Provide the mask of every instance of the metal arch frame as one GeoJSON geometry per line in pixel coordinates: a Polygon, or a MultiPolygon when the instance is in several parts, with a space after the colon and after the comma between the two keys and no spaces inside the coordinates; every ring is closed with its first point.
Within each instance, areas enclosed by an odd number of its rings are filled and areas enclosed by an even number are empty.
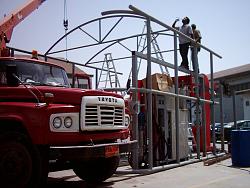
{"type": "MultiPolygon", "coordinates": [[[[66,33],[60,38],[46,51],[44,55],[45,61],[47,61],[48,55],[64,52],[66,52],[85,48],[93,46],[97,46],[103,44],[109,44],[97,52],[89,59],[83,63],[73,63],[72,70],[73,73],[74,71],[74,65],[77,64],[81,66],[92,68],[96,70],[96,80],[98,76],[98,70],[100,70],[101,69],[96,66],[89,66],[89,64],[93,64],[95,63],[91,62],[94,58],[107,49],[114,45],[118,44],[120,45],[131,52],[133,50],[131,50],[123,44],[120,42],[129,39],[137,38],[137,42],[139,37],[147,34],[136,34],[121,38],[116,38],[106,41],[104,40],[108,37],[121,21],[124,18],[135,18],[139,20],[143,20],[145,22],[146,18],[142,16],[138,15],[135,15],[133,11],[129,11],[123,10],[125,11],[118,11],[123,13],[118,15],[105,16],[98,18],[94,19],[79,25],[68,32],[66,33]],[[78,29],[95,41],[97,43],[91,43],[86,45],[78,46],[70,48],[62,49],[57,51],[53,51],[51,50],[64,39],[68,39],[66,38],[73,33],[78,29]],[[99,39],[97,39],[90,34],[81,27],[83,27],[90,24],[95,22],[99,22],[98,30],[99,34],[99,39]],[[110,19],[113,18],[119,18],[119,19],[111,28],[102,38],[102,20],[110,19]]],[[[165,29],[163,30],[159,30],[151,33],[154,34],[158,34],[155,38],[161,35],[162,36],[170,36],[172,37],[173,35],[166,33],[169,29],[165,29]]],[[[160,52],[162,53],[171,52],[171,50],[167,50],[164,52],[160,52]]],[[[100,63],[102,61],[98,60],[100,61],[96,61],[96,63],[100,63]]],[[[70,62],[67,58],[66,56],[67,62],[70,62]]],[[[74,86],[74,80],[72,80],[73,84],[74,86]]],[[[117,58],[120,59],[126,59],[124,58],[117,58]]],[[[137,49],[138,47],[138,41],[137,43],[137,49]]],[[[126,58],[132,58],[130,57],[132,56],[128,57],[126,58]]],[[[121,74],[123,73],[119,73],[117,74],[121,74]]]]}
{"type": "MultiPolygon", "coordinates": [[[[125,48],[131,52],[133,50],[131,50],[121,43],[121,41],[134,38],[139,37],[147,34],[139,34],[131,35],[127,37],[113,39],[108,41],[104,41],[110,34],[113,30],[120,22],[123,18],[133,18],[140,19],[146,21],[145,17],[137,15],[128,15],[130,14],[134,14],[133,11],[127,11],[123,10],[122,12],[127,14],[122,14],[110,16],[106,16],[94,19],[79,25],[71,30],[60,38],[46,51],[44,55],[45,57],[49,55],[58,53],[80,49],[88,47],[95,46],[103,44],[112,43],[102,49],[94,55],[88,60],[86,62],[83,66],[94,63],[89,62],[96,57],[99,54],[110,47],[116,44],[118,44],[125,48]],[[97,42],[95,43],[69,48],[56,51],[52,51],[52,49],[64,39],[78,29],[87,35],[95,41],[97,42]],[[120,18],[110,30],[102,39],[101,37],[101,21],[105,19],[109,19],[111,18],[120,18]],[[99,40],[98,40],[81,28],[87,25],[98,21],[99,23],[99,40]]],[[[152,34],[158,34],[157,38],[159,35],[166,36],[174,36],[165,32],[170,30],[163,29],[165,30],[161,30],[153,32],[152,34]]],[[[170,52],[170,50],[168,50],[164,52],[170,52]]],[[[98,61],[96,63],[100,62],[102,61],[98,61]]],[[[130,58],[132,57],[127,57],[130,58]]]]}
{"type": "MultiPolygon", "coordinates": [[[[104,39],[112,32],[110,31],[114,29],[114,27],[109,31],[107,35],[101,40],[101,21],[105,19],[114,18],[116,18],[120,17],[120,19],[118,22],[125,17],[127,18],[131,18],[146,19],[141,16],[129,15],[116,15],[114,16],[106,16],[97,18],[89,21],[82,24],[81,24],[68,32],[68,33],[65,34],[54,43],[47,51],[44,55],[48,55],[65,51],[65,50],[60,51],[52,52],[51,51],[55,46],[65,38],[71,34],[78,29],[79,29],[82,31],[84,30],[81,30],[82,27],[94,22],[99,21],[99,41],[93,37],[91,35],[84,32],[86,34],[99,43],[84,46],[80,46],[70,49],[68,49],[68,51],[91,46],[98,45],[115,41],[120,40],[122,39],[117,39],[110,41],[104,42],[104,39]]],[[[118,24],[117,22],[115,26],[118,24]]]]}

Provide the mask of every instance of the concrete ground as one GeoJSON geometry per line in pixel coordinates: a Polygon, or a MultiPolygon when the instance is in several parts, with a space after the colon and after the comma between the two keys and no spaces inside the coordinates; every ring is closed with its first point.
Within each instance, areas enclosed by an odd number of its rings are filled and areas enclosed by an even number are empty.
{"type": "Polygon", "coordinates": [[[149,175],[129,174],[121,174],[119,173],[114,175],[109,179],[100,185],[89,185],[77,177],[72,170],[67,170],[49,173],[48,183],[47,187],[52,188],[88,188],[86,187],[110,188],[164,188],[168,187],[173,188],[250,188],[250,168],[242,168],[232,167],[231,158],[209,166],[204,166],[202,162],[192,164],[168,170],[149,175]]]}

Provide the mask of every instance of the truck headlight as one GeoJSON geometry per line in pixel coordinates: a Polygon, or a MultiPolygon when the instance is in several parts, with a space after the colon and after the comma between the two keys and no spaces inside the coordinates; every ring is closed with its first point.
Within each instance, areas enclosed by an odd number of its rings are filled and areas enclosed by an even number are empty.
{"type": "Polygon", "coordinates": [[[53,120],[53,124],[54,128],[58,129],[59,128],[62,126],[62,121],[60,117],[55,117],[53,120]]]}
{"type": "Polygon", "coordinates": [[[130,119],[129,115],[125,115],[125,126],[129,126],[130,122],[130,119]]]}
{"type": "Polygon", "coordinates": [[[64,125],[66,128],[70,128],[72,126],[73,122],[72,118],[70,117],[66,117],[64,120],[64,125]]]}
{"type": "Polygon", "coordinates": [[[61,113],[51,114],[50,119],[50,131],[53,132],[78,132],[79,130],[79,113],[77,112],[70,112],[66,113],[61,113]]]}

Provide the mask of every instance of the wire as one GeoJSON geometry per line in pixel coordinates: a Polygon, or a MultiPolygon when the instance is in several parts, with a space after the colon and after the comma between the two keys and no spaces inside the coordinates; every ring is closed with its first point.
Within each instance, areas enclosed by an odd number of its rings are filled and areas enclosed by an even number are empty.
{"type": "Polygon", "coordinates": [[[65,41],[65,47],[66,49],[65,54],[66,52],[65,56],[66,60],[68,59],[67,55],[67,51],[68,47],[67,48],[68,44],[67,37],[66,33],[67,35],[68,26],[68,22],[67,7],[67,0],[64,0],[64,17],[63,24],[65,31],[65,36],[66,34],[65,41]]]}
{"type": "Polygon", "coordinates": [[[64,19],[63,23],[65,31],[69,30],[68,29],[68,21],[67,8],[67,2],[68,1],[64,0],[64,19]]]}

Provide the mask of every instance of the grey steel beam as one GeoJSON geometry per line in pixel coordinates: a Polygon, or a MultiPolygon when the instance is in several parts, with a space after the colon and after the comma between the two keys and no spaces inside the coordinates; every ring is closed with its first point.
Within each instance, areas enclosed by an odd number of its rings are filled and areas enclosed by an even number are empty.
{"type": "Polygon", "coordinates": [[[75,73],[75,64],[72,64],[72,86],[74,89],[75,85],[75,75],[74,77],[75,73]]]}
{"type": "MultiPolygon", "coordinates": [[[[203,143],[203,147],[202,145],[203,151],[203,156],[204,158],[207,154],[207,149],[206,145],[207,137],[206,122],[206,113],[205,104],[206,103],[202,102],[202,129],[203,143]]],[[[203,76],[201,80],[202,86],[202,98],[205,99],[205,85],[204,78],[203,76]]]]}
{"type": "MultiPolygon", "coordinates": [[[[152,94],[167,95],[168,96],[177,97],[185,99],[194,100],[192,101],[197,101],[197,98],[196,97],[192,97],[184,95],[178,94],[178,95],[174,93],[161,91],[152,89],[152,91],[151,89],[152,94]]],[[[131,91],[136,91],[134,90],[139,91],[145,93],[149,93],[150,91],[149,89],[141,88],[134,88],[132,87],[128,90],[131,91]]],[[[200,98],[200,102],[202,102],[212,104],[212,103],[220,105],[219,104],[219,102],[214,102],[209,100],[201,99],[200,98]]]]}
{"type": "Polygon", "coordinates": [[[148,159],[149,169],[152,169],[153,167],[153,134],[152,115],[152,93],[151,91],[152,87],[151,68],[151,28],[150,19],[147,19],[146,23],[147,31],[147,88],[151,90],[150,91],[147,95],[147,118],[148,136],[148,159]]]}
{"type": "Polygon", "coordinates": [[[234,125],[236,128],[237,129],[238,129],[237,122],[236,107],[236,93],[233,89],[232,101],[233,99],[233,113],[234,125]]]}
{"type": "Polygon", "coordinates": [[[98,69],[96,69],[95,72],[95,89],[98,89],[98,69]]]}
{"type": "Polygon", "coordinates": [[[221,150],[223,151],[225,150],[224,145],[224,115],[223,100],[223,86],[220,82],[219,84],[220,96],[220,115],[221,131],[220,133],[221,137],[221,150]]]}
{"type": "Polygon", "coordinates": [[[187,39],[192,43],[197,45],[202,48],[211,53],[219,58],[223,58],[221,56],[208,48],[201,44],[196,42],[196,41],[191,38],[187,36],[181,32],[166,24],[151,16],[135,7],[131,5],[129,5],[129,8],[135,12],[135,14],[143,16],[150,19],[152,21],[172,31],[180,36],[181,36],[187,39]]]}
{"type": "MultiPolygon", "coordinates": [[[[138,94],[137,90],[136,90],[132,92],[132,102],[133,106],[132,119],[133,125],[132,130],[133,128],[133,135],[132,133],[133,140],[137,140],[138,141],[135,150],[133,150],[132,155],[132,168],[135,169],[139,169],[138,159],[139,143],[138,145],[139,139],[138,121],[138,109],[139,111],[138,102],[138,94]]],[[[137,64],[137,57],[136,57],[134,52],[132,52],[132,87],[137,88],[138,86],[138,81],[137,64]]]]}
{"type": "MultiPolygon", "coordinates": [[[[174,65],[165,61],[157,59],[158,58],[151,57],[151,61],[160,65],[168,67],[174,69],[176,68],[175,65],[174,63],[174,65]]],[[[179,68],[177,64],[177,71],[179,70],[180,71],[188,74],[192,74],[192,72],[184,68],[180,67],[179,68]]],[[[137,56],[143,59],[147,60],[147,53],[146,55],[142,53],[138,52],[135,52],[137,56]]],[[[175,49],[174,52],[175,54],[175,49]]]]}
{"type": "Polygon", "coordinates": [[[193,62],[194,68],[194,73],[195,71],[194,77],[196,86],[195,87],[195,95],[197,99],[196,104],[196,111],[195,109],[196,115],[196,120],[195,124],[196,128],[196,144],[197,158],[200,159],[200,139],[200,128],[201,124],[200,115],[201,112],[200,107],[200,96],[199,87],[200,87],[198,75],[198,63],[197,52],[197,48],[195,45],[192,50],[193,55],[192,61],[195,61],[193,62]]]}
{"type": "Polygon", "coordinates": [[[177,45],[177,35],[178,34],[174,33],[174,64],[175,82],[175,93],[177,97],[175,97],[175,118],[176,136],[176,162],[179,163],[180,163],[180,155],[179,138],[179,92],[178,75],[178,62],[177,45]]]}
{"type": "MultiPolygon", "coordinates": [[[[213,147],[213,151],[212,151],[215,156],[216,153],[216,148],[215,133],[215,125],[214,112],[215,114],[214,109],[214,103],[212,103],[210,104],[211,110],[211,116],[212,132],[212,137],[213,147]]],[[[213,55],[214,54],[210,53],[210,79],[211,95],[211,100],[214,101],[214,83],[213,68],[213,55]]]]}
{"type": "Polygon", "coordinates": [[[236,95],[244,93],[250,92],[250,89],[244,89],[246,90],[235,91],[235,93],[236,95]]]}

